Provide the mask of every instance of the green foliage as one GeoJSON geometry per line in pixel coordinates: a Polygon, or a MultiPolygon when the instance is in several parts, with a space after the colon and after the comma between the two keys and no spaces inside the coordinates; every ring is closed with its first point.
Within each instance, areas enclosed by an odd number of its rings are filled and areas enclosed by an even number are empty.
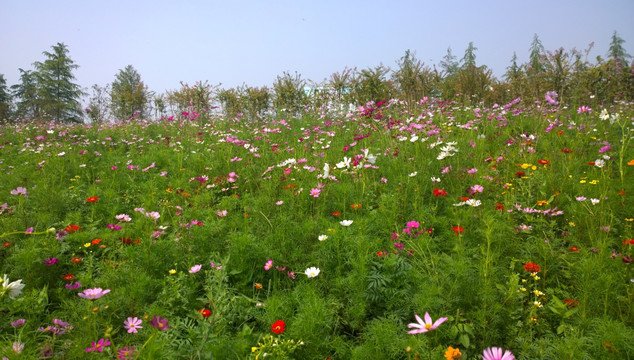
{"type": "Polygon", "coordinates": [[[281,77],[279,74],[273,84],[273,90],[274,94],[273,103],[274,108],[278,111],[285,109],[289,113],[294,115],[299,113],[299,112],[305,104],[306,96],[304,89],[307,80],[301,78],[301,75],[297,72],[293,75],[285,71],[281,77]]]}
{"type": "Polygon", "coordinates": [[[147,105],[150,95],[146,85],[143,82],[140,75],[132,65],[128,65],[124,69],[120,69],[116,75],[111,87],[110,95],[111,99],[111,106],[112,112],[116,119],[123,120],[137,116],[142,118],[146,115],[147,105]]]}
{"type": "Polygon", "coordinates": [[[36,71],[35,75],[38,87],[38,101],[42,112],[54,120],[60,122],[83,122],[82,117],[82,111],[80,105],[79,100],[83,93],[79,85],[72,82],[75,78],[72,71],[80,67],[73,62],[68,55],[69,51],[66,45],[62,43],[58,43],[52,47],[53,52],[43,52],[47,59],[43,62],[38,62],[34,63],[36,71]]]}

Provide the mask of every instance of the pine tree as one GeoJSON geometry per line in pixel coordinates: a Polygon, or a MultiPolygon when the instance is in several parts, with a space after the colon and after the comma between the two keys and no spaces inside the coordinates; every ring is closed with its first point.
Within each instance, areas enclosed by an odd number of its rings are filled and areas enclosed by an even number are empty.
{"type": "Polygon", "coordinates": [[[66,45],[62,43],[58,43],[52,47],[53,52],[43,52],[47,59],[43,62],[38,62],[34,63],[38,88],[38,94],[41,105],[41,110],[56,121],[61,121],[82,122],[82,112],[79,100],[83,93],[80,86],[74,83],[75,77],[72,71],[79,68],[68,55],[68,49],[66,45]]]}
{"type": "Polygon", "coordinates": [[[146,86],[141,79],[140,75],[132,65],[128,65],[123,69],[118,72],[115,76],[115,80],[112,84],[110,96],[111,100],[112,111],[116,118],[121,119],[126,119],[135,116],[145,117],[146,107],[150,95],[146,86]]]}
{"type": "Polygon", "coordinates": [[[608,57],[616,61],[618,59],[623,60],[621,61],[627,62],[632,56],[628,54],[623,46],[625,40],[618,36],[617,32],[614,30],[611,41],[608,53],[608,57]]]}
{"type": "Polygon", "coordinates": [[[478,49],[474,46],[473,42],[469,42],[468,46],[462,59],[462,68],[467,69],[474,68],[476,65],[476,58],[475,51],[478,49]]]}
{"type": "Polygon", "coordinates": [[[447,77],[449,77],[456,73],[459,68],[459,64],[456,59],[457,59],[455,55],[452,54],[451,46],[447,49],[447,53],[443,58],[440,63],[440,66],[444,71],[447,77]]]}
{"type": "Polygon", "coordinates": [[[17,118],[30,118],[39,116],[40,110],[37,83],[35,74],[29,70],[24,70],[20,68],[19,70],[20,74],[20,83],[11,86],[12,95],[16,102],[17,109],[15,114],[17,118]]]}
{"type": "Polygon", "coordinates": [[[544,70],[543,59],[545,55],[545,51],[544,47],[539,39],[537,34],[535,34],[530,48],[529,63],[530,67],[529,70],[533,73],[540,73],[544,70]]]}
{"type": "Polygon", "coordinates": [[[9,116],[11,104],[11,97],[10,93],[6,84],[6,80],[3,74],[0,74],[0,123],[1,123],[7,120],[9,116]]]}

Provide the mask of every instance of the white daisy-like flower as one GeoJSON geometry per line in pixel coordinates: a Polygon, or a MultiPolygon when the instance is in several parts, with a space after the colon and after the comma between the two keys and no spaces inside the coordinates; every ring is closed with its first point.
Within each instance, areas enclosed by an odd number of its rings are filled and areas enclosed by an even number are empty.
{"type": "Polygon", "coordinates": [[[474,199],[470,199],[466,201],[465,200],[465,204],[473,207],[476,207],[481,205],[481,201],[479,200],[474,199]]]}
{"type": "Polygon", "coordinates": [[[340,220],[340,224],[343,226],[347,226],[346,227],[351,225],[353,222],[353,220],[342,220],[341,222],[340,220]]]}
{"type": "Polygon", "coordinates": [[[591,200],[592,205],[597,205],[599,202],[600,204],[600,200],[595,198],[591,198],[590,200],[591,200]]]}
{"type": "Polygon", "coordinates": [[[315,267],[310,267],[305,270],[305,275],[309,278],[313,278],[319,275],[320,271],[320,269],[315,267]]]}
{"type": "Polygon", "coordinates": [[[328,237],[327,235],[321,234],[323,235],[319,235],[318,238],[319,241],[323,241],[327,239],[328,237]]]}
{"type": "Polygon", "coordinates": [[[417,175],[417,171],[413,171],[415,172],[409,174],[408,176],[411,177],[413,177],[417,175]]]}
{"type": "Polygon", "coordinates": [[[605,161],[602,159],[599,159],[595,160],[595,166],[599,168],[601,168],[605,166],[605,161]]]}
{"type": "Polygon", "coordinates": [[[2,287],[0,290],[0,296],[1,296],[8,292],[8,296],[12,299],[14,299],[21,294],[22,290],[25,286],[25,284],[22,284],[22,279],[10,282],[8,277],[5,273],[3,277],[2,287]]]}

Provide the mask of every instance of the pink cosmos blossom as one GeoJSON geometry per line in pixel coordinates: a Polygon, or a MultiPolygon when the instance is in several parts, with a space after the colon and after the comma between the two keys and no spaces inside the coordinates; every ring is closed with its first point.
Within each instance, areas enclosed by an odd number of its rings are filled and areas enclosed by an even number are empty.
{"type": "Polygon", "coordinates": [[[483,360],[514,360],[515,356],[509,351],[501,348],[495,347],[490,347],[486,349],[485,349],[482,355],[483,360]]]}
{"type": "Polygon", "coordinates": [[[197,264],[199,265],[195,265],[190,268],[189,273],[195,273],[199,272],[202,266],[203,265],[197,264]]]}
{"type": "Polygon", "coordinates": [[[13,195],[23,195],[26,199],[28,196],[28,194],[26,188],[22,187],[17,187],[17,188],[11,191],[10,194],[13,195]]]}
{"type": "Polygon", "coordinates": [[[267,271],[271,269],[273,265],[273,261],[274,260],[271,259],[267,260],[266,265],[265,263],[264,269],[267,271]]]}
{"type": "Polygon", "coordinates": [[[417,323],[412,323],[408,324],[408,328],[415,328],[415,330],[410,330],[407,334],[414,334],[425,333],[435,329],[444,322],[449,319],[446,317],[442,317],[438,319],[432,323],[432,319],[427,311],[424,316],[424,322],[417,314],[415,316],[417,323]]]}
{"type": "Polygon", "coordinates": [[[318,198],[321,192],[321,190],[317,188],[312,188],[309,194],[309,195],[314,197],[317,198],[318,198]]]}
{"type": "Polygon", "coordinates": [[[106,289],[104,290],[100,288],[95,288],[91,289],[87,289],[83,291],[85,292],[79,293],[77,295],[85,299],[90,299],[90,300],[99,298],[110,292],[110,289],[106,289]]]}
{"type": "Polygon", "coordinates": [[[143,328],[143,327],[139,325],[143,322],[142,321],[136,317],[132,318],[133,317],[128,317],[126,321],[124,321],[124,326],[128,331],[128,333],[138,333],[137,329],[143,328]]]}

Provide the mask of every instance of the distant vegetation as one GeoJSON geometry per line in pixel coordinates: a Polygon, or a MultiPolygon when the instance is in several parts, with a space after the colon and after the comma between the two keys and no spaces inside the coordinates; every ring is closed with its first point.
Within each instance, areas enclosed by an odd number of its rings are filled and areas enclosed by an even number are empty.
{"type": "Polygon", "coordinates": [[[536,34],[530,46],[528,63],[518,63],[515,53],[502,79],[495,78],[488,66],[476,63],[477,47],[471,42],[459,60],[450,47],[438,66],[425,64],[418,59],[415,53],[407,50],[392,68],[383,64],[365,69],[348,68],[332,74],[328,80],[318,83],[302,78],[301,74],[286,72],[276,78],[270,87],[252,87],[245,84],[235,88],[225,88],[202,81],[193,85],[182,83],[180,89],[158,94],[149,90],[134,67],[129,65],[119,71],[111,84],[101,85],[95,84],[88,92],[82,91],[75,81],[73,71],[79,66],[70,59],[68,48],[62,43],[54,44],[52,52],[44,52],[45,61],[34,63],[34,70],[20,69],[20,83],[8,86],[0,73],[0,119],[7,122],[35,119],[74,122],[90,121],[96,123],[135,118],[157,119],[166,118],[186,112],[206,117],[211,113],[257,119],[270,115],[282,109],[295,114],[305,107],[317,108],[326,105],[344,108],[395,98],[406,101],[410,107],[425,97],[451,100],[463,105],[489,105],[506,103],[518,97],[525,100],[538,98],[548,91],[555,91],[559,96],[558,101],[573,108],[581,104],[595,107],[634,98],[634,62],[623,46],[625,41],[614,31],[607,55],[589,59],[593,44],[584,50],[546,50],[536,34]],[[83,110],[80,105],[82,98],[87,105],[83,110]]]}

